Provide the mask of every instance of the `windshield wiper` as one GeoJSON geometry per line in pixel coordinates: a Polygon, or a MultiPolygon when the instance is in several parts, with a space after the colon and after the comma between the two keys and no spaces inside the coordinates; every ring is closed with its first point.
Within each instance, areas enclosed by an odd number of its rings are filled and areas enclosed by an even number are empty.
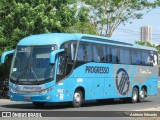
{"type": "Polygon", "coordinates": [[[33,67],[30,67],[30,69],[36,79],[36,81],[38,81],[39,83],[38,77],[33,67]]]}

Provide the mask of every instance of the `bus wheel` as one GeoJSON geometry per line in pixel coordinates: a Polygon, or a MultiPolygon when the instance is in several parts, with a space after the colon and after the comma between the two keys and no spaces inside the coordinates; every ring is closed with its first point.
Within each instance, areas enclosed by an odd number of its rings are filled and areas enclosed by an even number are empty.
{"type": "Polygon", "coordinates": [[[74,94],[73,101],[72,103],[73,107],[80,107],[82,103],[83,100],[83,96],[81,90],[76,90],[74,94]]]}
{"type": "Polygon", "coordinates": [[[45,102],[33,102],[33,105],[38,108],[40,108],[44,106],[45,104],[45,102]]]}
{"type": "Polygon", "coordinates": [[[143,88],[142,88],[139,95],[138,102],[143,102],[146,94],[146,90],[143,88]]]}
{"type": "Polygon", "coordinates": [[[130,98],[131,103],[136,103],[138,100],[138,89],[135,87],[134,86],[132,93],[131,100],[130,98]]]}

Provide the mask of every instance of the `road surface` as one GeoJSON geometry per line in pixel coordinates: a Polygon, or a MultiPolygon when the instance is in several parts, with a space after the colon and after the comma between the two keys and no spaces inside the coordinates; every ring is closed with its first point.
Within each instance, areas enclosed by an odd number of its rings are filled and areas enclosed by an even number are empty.
{"type": "MultiPolygon", "coordinates": [[[[19,111],[23,112],[28,111],[38,112],[39,111],[55,112],[60,111],[62,115],[63,113],[64,112],[65,114],[65,111],[80,111],[79,114],[80,112],[93,111],[97,111],[97,113],[100,111],[113,111],[111,114],[114,113],[112,114],[116,113],[114,111],[141,111],[146,111],[144,110],[150,111],[148,110],[152,111],[156,108],[160,108],[160,94],[156,95],[158,96],[147,97],[143,103],[138,103],[134,104],[122,101],[123,100],[116,100],[112,103],[111,103],[108,101],[105,102],[107,103],[99,103],[95,101],[88,101],[81,106],[83,107],[77,108],[72,108],[69,104],[65,103],[61,104],[48,104],[42,108],[36,108],[31,104],[33,103],[23,102],[15,102],[8,100],[4,99],[0,99],[0,111],[19,111]],[[61,112],[62,110],[63,112],[61,112]]],[[[129,119],[127,118],[118,118],[116,117],[111,119],[115,120],[124,119],[129,119]]],[[[102,118],[94,117],[96,118],[93,118],[98,120],[100,119],[104,119],[106,120],[106,118],[100,117],[102,118]]],[[[61,120],[63,118],[58,117],[54,118],[57,120],[61,120]]],[[[72,120],[73,118],[73,117],[71,118],[64,118],[67,120],[72,120]]],[[[94,119],[92,118],[88,117],[85,119],[94,119]]],[[[42,119],[50,119],[46,117],[42,119]]],[[[69,114],[72,116],[75,113],[73,112],[73,114],[69,114]]],[[[133,118],[129,118],[130,120],[135,119],[133,118]]],[[[77,117],[76,119],[81,119],[77,117]]],[[[159,91],[160,93],[160,88],[159,91]]],[[[68,117],[70,117],[69,115],[68,117]]],[[[36,119],[35,117],[34,119],[36,119]]]]}

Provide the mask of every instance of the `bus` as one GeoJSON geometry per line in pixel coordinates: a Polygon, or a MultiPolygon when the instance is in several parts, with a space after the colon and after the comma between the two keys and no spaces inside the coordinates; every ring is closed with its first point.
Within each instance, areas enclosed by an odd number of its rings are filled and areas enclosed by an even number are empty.
{"type": "Polygon", "coordinates": [[[75,107],[80,107],[84,101],[91,100],[121,99],[128,100],[132,103],[141,102],[148,96],[154,96],[158,94],[158,54],[156,49],[154,48],[142,46],[129,42],[105,37],[86,34],[53,33],[32,35],[21,40],[17,45],[15,50],[4,52],[1,57],[1,63],[3,64],[7,55],[9,54],[13,54],[13,58],[10,71],[9,84],[10,101],[21,101],[32,102],[37,107],[42,107],[49,102],[70,102],[75,107]]]}
{"type": "Polygon", "coordinates": [[[160,66],[158,66],[159,70],[159,78],[160,76],[160,66]]]}

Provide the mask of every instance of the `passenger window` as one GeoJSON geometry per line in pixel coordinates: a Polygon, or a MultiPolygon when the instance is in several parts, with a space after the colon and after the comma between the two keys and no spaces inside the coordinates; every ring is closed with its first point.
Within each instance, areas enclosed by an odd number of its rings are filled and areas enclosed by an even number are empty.
{"type": "Polygon", "coordinates": [[[72,72],[72,70],[74,63],[76,51],[77,43],[76,41],[68,41],[70,42],[66,42],[62,44],[61,49],[65,49],[66,50],[62,53],[57,56],[59,56],[58,59],[57,74],[57,78],[56,82],[58,82],[64,78],[66,76],[72,72]]]}
{"type": "Polygon", "coordinates": [[[153,52],[154,54],[154,61],[153,65],[155,66],[158,65],[158,53],[157,52],[153,52]]]}
{"type": "Polygon", "coordinates": [[[151,65],[150,64],[150,56],[149,51],[142,51],[142,65],[147,66],[151,65]]]}
{"type": "Polygon", "coordinates": [[[150,66],[154,66],[158,65],[158,56],[157,52],[151,51],[150,51],[148,59],[150,66]]]}
{"type": "Polygon", "coordinates": [[[78,61],[84,61],[84,52],[83,45],[81,43],[79,46],[77,58],[78,61]]]}
{"type": "Polygon", "coordinates": [[[67,56],[63,55],[59,55],[58,60],[57,74],[58,75],[66,75],[67,65],[66,63],[69,62],[67,60],[67,56]]]}
{"type": "Polygon", "coordinates": [[[85,42],[81,42],[79,46],[78,55],[77,56],[77,60],[80,61],[88,62],[92,61],[92,44],[90,43],[85,42]]]}
{"type": "Polygon", "coordinates": [[[123,64],[130,64],[131,63],[130,60],[131,62],[130,57],[130,49],[126,48],[120,48],[120,63],[123,64]]]}
{"type": "Polygon", "coordinates": [[[112,47],[112,48],[112,63],[119,63],[118,48],[114,47],[112,47]]]}
{"type": "Polygon", "coordinates": [[[71,56],[72,58],[70,59],[75,60],[75,56],[77,47],[77,42],[71,42],[71,56]]]}
{"type": "Polygon", "coordinates": [[[104,45],[96,44],[94,44],[93,47],[93,55],[94,53],[93,57],[93,61],[98,62],[104,62],[106,58],[105,59],[104,51],[105,53],[105,49],[104,45]]]}
{"type": "Polygon", "coordinates": [[[65,42],[67,43],[62,44],[61,49],[65,49],[65,53],[63,54],[65,54],[70,57],[68,58],[70,62],[71,60],[71,46],[70,42],[65,42]]]}
{"type": "Polygon", "coordinates": [[[106,52],[106,62],[111,63],[112,61],[112,48],[108,46],[107,45],[106,52]]]}
{"type": "Polygon", "coordinates": [[[132,54],[132,64],[135,65],[141,65],[141,54],[140,50],[136,49],[133,49],[132,54]]]}

